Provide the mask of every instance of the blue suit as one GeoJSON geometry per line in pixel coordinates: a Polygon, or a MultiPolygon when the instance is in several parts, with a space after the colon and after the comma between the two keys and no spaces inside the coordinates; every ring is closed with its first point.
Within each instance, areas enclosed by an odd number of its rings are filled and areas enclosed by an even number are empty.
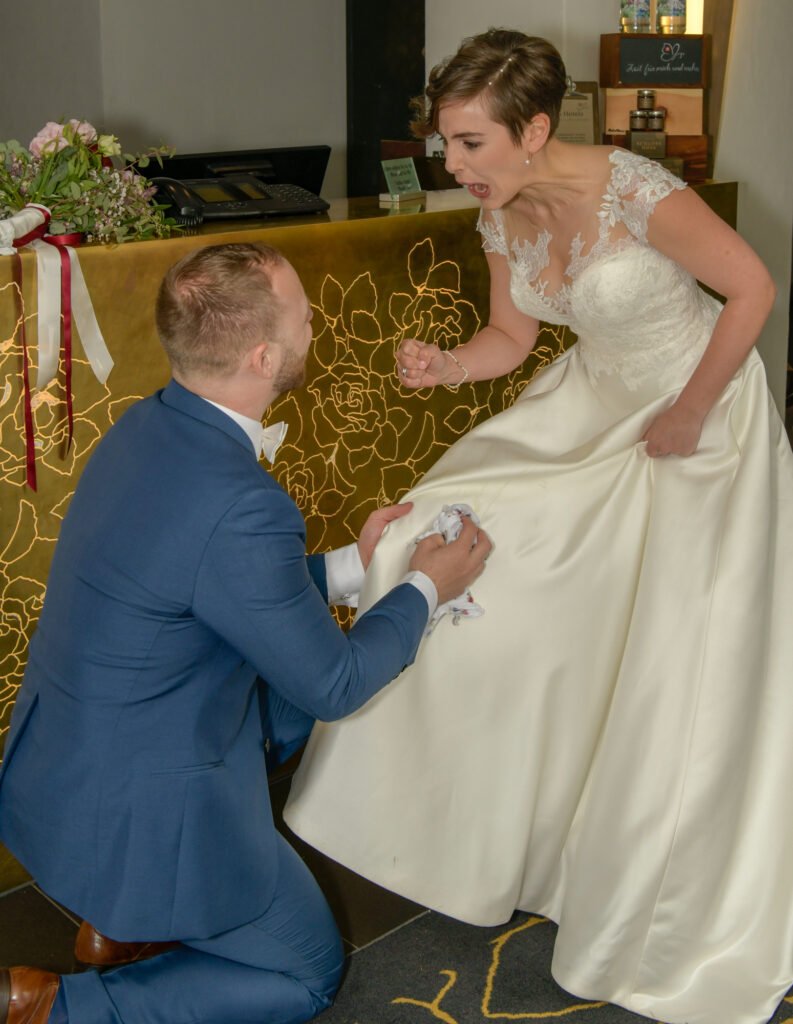
{"type": "MultiPolygon", "coordinates": [[[[336,719],[357,709],[413,660],[428,616],[426,599],[411,585],[398,586],[344,634],[327,611],[323,556],[305,556],[305,526],[296,505],[258,463],[247,435],[229,417],[173,381],[164,390],[134,405],[102,439],[78,483],[56,548],[42,612],[14,713],[0,780],[0,837],[50,895],[116,940],[186,940],[193,948],[102,976],[119,990],[152,974],[211,971],[214,938],[264,918],[286,896],[281,888],[291,856],[274,830],[268,795],[262,721],[274,748],[293,746],[313,718],[336,719]]],[[[125,996],[117,990],[106,1008],[97,974],[64,981],[70,1019],[119,1021],[125,996]],[[79,1007],[79,978],[85,978],[86,1005],[79,1007]]],[[[278,1016],[262,1006],[262,1020],[302,1020],[300,1009],[278,1016]]],[[[223,1021],[237,1019],[225,1003],[223,1021]]],[[[256,974],[268,971],[267,963],[255,962],[256,974]]]]}

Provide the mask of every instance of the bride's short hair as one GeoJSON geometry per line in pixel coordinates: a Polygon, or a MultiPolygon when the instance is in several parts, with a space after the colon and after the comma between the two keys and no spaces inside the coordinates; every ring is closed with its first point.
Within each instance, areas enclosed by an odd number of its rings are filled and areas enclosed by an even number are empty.
{"type": "Polygon", "coordinates": [[[424,94],[411,101],[414,117],[410,128],[417,138],[426,138],[438,132],[439,113],[442,106],[482,95],[491,117],[506,127],[516,145],[520,143],[525,126],[540,112],[549,116],[552,135],[558,126],[561,103],[567,87],[566,69],[559,53],[548,40],[507,29],[492,28],[485,32],[463,40],[457,52],[433,68],[424,94]]]}

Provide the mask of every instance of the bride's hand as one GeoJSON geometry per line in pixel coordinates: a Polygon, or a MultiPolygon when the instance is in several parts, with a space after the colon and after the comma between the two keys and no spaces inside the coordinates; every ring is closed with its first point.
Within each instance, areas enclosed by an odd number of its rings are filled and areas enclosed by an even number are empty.
{"type": "Polygon", "coordinates": [[[689,456],[697,450],[703,422],[699,416],[675,404],[657,416],[645,433],[642,440],[646,442],[646,451],[649,457],[659,457],[668,455],[689,456]]]}
{"type": "Polygon", "coordinates": [[[421,342],[415,339],[404,339],[400,344],[396,354],[397,372],[401,384],[409,388],[431,387],[443,382],[451,362],[437,346],[421,342]]]}

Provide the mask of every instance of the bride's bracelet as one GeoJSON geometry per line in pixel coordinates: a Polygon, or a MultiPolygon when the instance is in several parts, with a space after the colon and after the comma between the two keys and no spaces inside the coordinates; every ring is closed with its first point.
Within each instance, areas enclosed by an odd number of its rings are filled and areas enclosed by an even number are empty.
{"type": "Polygon", "coordinates": [[[446,386],[454,390],[456,390],[469,379],[470,375],[468,370],[457,358],[451,351],[446,350],[444,355],[448,355],[456,365],[463,372],[463,377],[456,384],[447,384],[446,386]]]}

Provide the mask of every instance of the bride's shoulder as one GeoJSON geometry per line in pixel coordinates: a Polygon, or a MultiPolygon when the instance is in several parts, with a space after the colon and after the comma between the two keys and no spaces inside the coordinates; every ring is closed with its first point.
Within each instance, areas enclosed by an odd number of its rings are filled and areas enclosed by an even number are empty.
{"type": "Polygon", "coordinates": [[[607,192],[613,196],[623,197],[634,196],[638,198],[645,196],[657,199],[673,190],[686,188],[685,182],[672,173],[660,163],[620,147],[604,147],[610,168],[607,192]]]}
{"type": "Polygon", "coordinates": [[[508,246],[504,218],[501,209],[481,210],[477,222],[477,229],[482,237],[482,244],[486,252],[491,252],[503,255],[508,255],[508,246]]]}

